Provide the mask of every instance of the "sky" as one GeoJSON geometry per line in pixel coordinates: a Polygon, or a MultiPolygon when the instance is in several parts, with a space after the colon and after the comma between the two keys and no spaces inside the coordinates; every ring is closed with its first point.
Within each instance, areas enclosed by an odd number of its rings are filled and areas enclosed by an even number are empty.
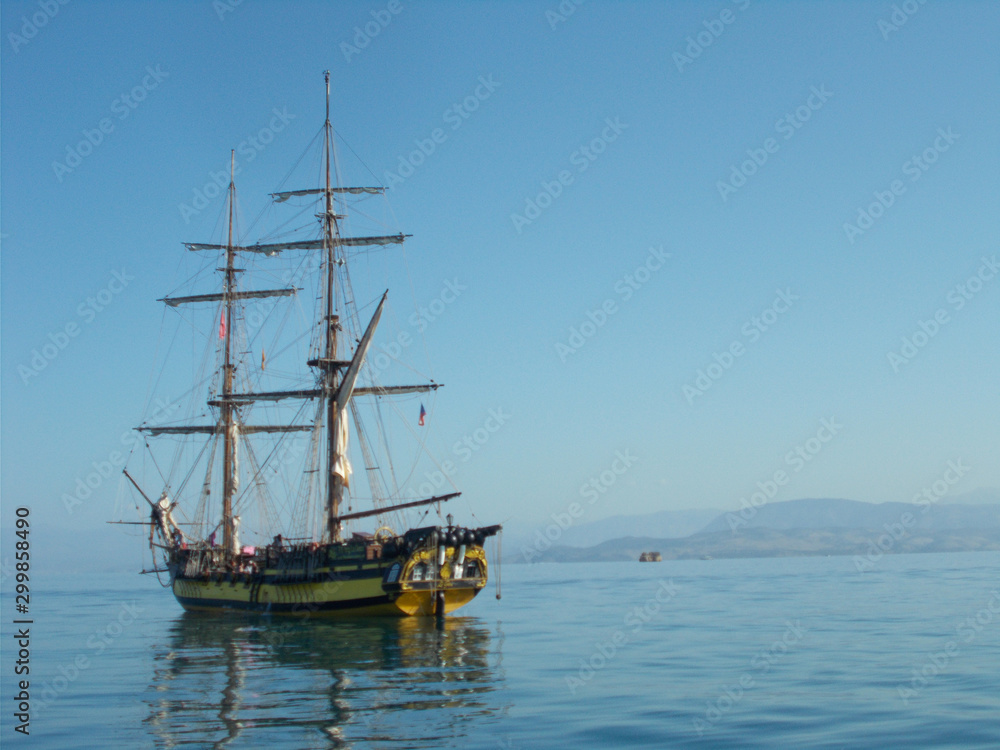
{"type": "Polygon", "coordinates": [[[387,185],[391,230],[413,234],[401,256],[408,274],[385,336],[415,329],[408,316],[440,298],[419,345],[441,383],[427,430],[430,449],[457,467],[454,478],[477,519],[532,531],[579,504],[585,522],[617,514],[698,508],[736,509],[756,491],[773,500],[835,496],[872,502],[907,501],[945,479],[949,495],[999,487],[1000,169],[1000,6],[991,2],[406,2],[100,2],[37,0],[0,6],[0,191],[0,487],[4,529],[18,506],[29,506],[54,560],[69,559],[82,538],[138,546],[106,521],[113,517],[121,483],[117,457],[147,407],[163,312],[156,300],[177,288],[190,269],[181,242],[217,239],[224,199],[212,185],[236,148],[242,226],[249,226],[323,124],[323,70],[331,70],[332,118],[350,181],[387,185]],[[80,482],[101,469],[109,475],[78,505],[80,482]],[[473,451],[460,448],[478,430],[488,438],[473,451]]]}

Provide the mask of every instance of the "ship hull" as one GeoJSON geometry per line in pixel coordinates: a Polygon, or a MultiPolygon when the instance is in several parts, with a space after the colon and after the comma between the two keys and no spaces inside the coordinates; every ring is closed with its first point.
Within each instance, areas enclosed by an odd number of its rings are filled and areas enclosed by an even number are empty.
{"type": "Polygon", "coordinates": [[[363,555],[322,566],[303,564],[303,556],[284,555],[277,558],[275,567],[255,572],[219,570],[196,564],[199,558],[178,559],[172,584],[173,594],[183,608],[190,611],[215,612],[238,610],[306,617],[371,616],[407,617],[450,614],[472,600],[485,585],[487,578],[485,553],[481,547],[462,549],[447,547],[440,554],[437,548],[416,550],[411,553],[386,559],[366,560],[363,555]],[[303,566],[290,569],[289,563],[303,566]]]}

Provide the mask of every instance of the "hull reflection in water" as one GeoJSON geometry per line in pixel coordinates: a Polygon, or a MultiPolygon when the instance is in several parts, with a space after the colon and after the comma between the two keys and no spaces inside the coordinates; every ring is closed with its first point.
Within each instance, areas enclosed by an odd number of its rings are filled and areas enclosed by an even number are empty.
{"type": "Polygon", "coordinates": [[[479,619],[458,617],[437,622],[423,618],[396,620],[373,618],[346,622],[260,618],[233,619],[183,613],[170,628],[170,642],[154,650],[154,677],[146,698],[150,711],[147,722],[159,746],[198,745],[268,746],[274,748],[332,748],[373,743],[378,746],[441,747],[461,739],[507,711],[496,692],[503,682],[500,657],[501,632],[492,633],[479,619]]]}

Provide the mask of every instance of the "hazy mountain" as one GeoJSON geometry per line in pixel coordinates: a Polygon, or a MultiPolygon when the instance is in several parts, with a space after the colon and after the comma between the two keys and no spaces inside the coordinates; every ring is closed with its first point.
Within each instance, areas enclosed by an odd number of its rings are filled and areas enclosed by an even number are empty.
{"type": "Polygon", "coordinates": [[[659,551],[665,559],[816,555],[864,555],[869,553],[930,552],[981,550],[1000,550],[1000,504],[959,505],[955,504],[868,503],[842,499],[804,499],[770,503],[754,508],[720,514],[698,533],[682,538],[672,538],[651,533],[629,534],[584,548],[563,544],[569,530],[554,544],[534,544],[527,555],[519,555],[518,561],[607,561],[636,560],[642,551],[659,551]]]}
{"type": "Polygon", "coordinates": [[[897,523],[905,512],[914,515],[914,527],[922,529],[944,529],[1000,527],[1000,504],[988,505],[964,505],[935,503],[923,505],[893,502],[877,504],[843,499],[803,499],[788,501],[767,503],[758,507],[724,513],[700,530],[706,533],[719,531],[740,532],[752,528],[767,528],[780,530],[849,528],[860,529],[882,529],[885,524],[897,523]]]}
{"type": "Polygon", "coordinates": [[[675,538],[688,536],[701,530],[721,512],[716,509],[672,511],[668,510],[649,514],[612,516],[604,519],[572,526],[564,531],[558,542],[563,545],[579,547],[588,547],[616,538],[639,535],[661,538],[675,538]]]}
{"type": "Polygon", "coordinates": [[[647,537],[628,537],[609,541],[591,548],[554,547],[533,558],[531,562],[568,562],[637,561],[642,551],[659,551],[664,560],[677,559],[779,557],[822,555],[856,555],[864,557],[874,551],[875,559],[886,553],[977,551],[1000,551],[1000,528],[958,529],[928,533],[920,530],[900,534],[900,539],[891,539],[885,530],[835,528],[831,529],[798,529],[782,530],[755,528],[734,535],[729,531],[698,534],[681,539],[659,539],[647,537]]]}

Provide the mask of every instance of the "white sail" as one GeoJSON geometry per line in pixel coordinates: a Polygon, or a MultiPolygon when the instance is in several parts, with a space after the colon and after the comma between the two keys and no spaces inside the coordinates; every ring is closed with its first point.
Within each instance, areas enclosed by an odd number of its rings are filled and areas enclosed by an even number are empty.
{"type": "Polygon", "coordinates": [[[353,393],[356,382],[381,315],[388,293],[385,292],[360,342],[335,396],[338,426],[335,437],[335,462],[331,473],[340,477],[345,487],[349,487],[350,474],[352,470],[347,456],[349,437],[349,422],[346,410],[353,393]]]}
{"type": "Polygon", "coordinates": [[[240,554],[241,548],[238,534],[238,530],[240,522],[240,516],[234,516],[230,519],[231,541],[231,547],[230,551],[233,556],[240,554]]]}
{"type": "Polygon", "coordinates": [[[352,469],[347,453],[348,449],[349,435],[349,424],[345,410],[338,410],[338,429],[336,433],[336,443],[335,447],[336,455],[336,459],[332,471],[332,473],[340,477],[344,486],[349,488],[352,469]]]}
{"type": "Polygon", "coordinates": [[[353,394],[356,381],[370,345],[375,329],[378,324],[388,293],[385,292],[362,338],[339,387],[336,396],[338,411],[341,415],[341,421],[345,423],[344,412],[348,403],[353,394]]]}
{"type": "Polygon", "coordinates": [[[183,542],[184,538],[183,533],[173,519],[172,512],[174,505],[170,500],[167,492],[163,491],[158,501],[154,515],[157,520],[160,532],[165,540],[172,540],[176,538],[183,542]]]}

